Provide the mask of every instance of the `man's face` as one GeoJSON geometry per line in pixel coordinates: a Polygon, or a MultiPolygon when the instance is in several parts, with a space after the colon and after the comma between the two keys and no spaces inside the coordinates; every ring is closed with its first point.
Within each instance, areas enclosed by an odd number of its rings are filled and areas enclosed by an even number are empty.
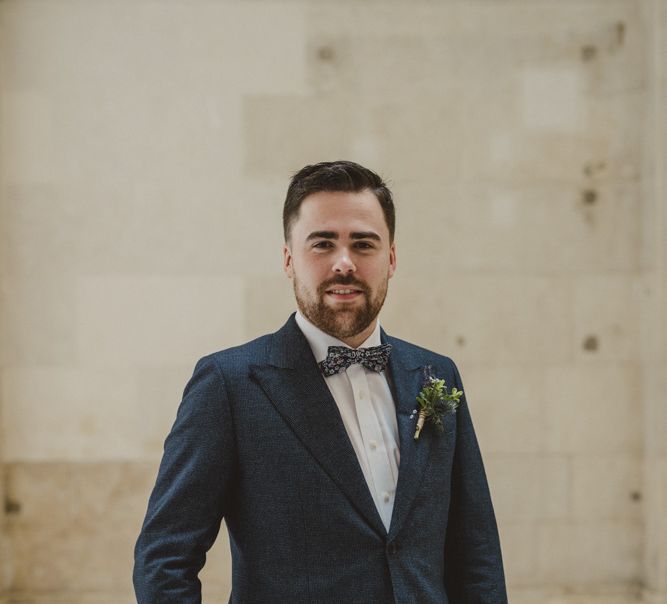
{"type": "Polygon", "coordinates": [[[306,197],[301,204],[299,214],[292,226],[290,238],[284,248],[284,270],[293,283],[297,303],[301,313],[320,329],[354,347],[359,346],[375,329],[375,319],[383,304],[387,292],[388,280],[393,276],[396,265],[395,245],[389,241],[389,232],[380,203],[370,189],[359,192],[317,192],[306,197]]]}

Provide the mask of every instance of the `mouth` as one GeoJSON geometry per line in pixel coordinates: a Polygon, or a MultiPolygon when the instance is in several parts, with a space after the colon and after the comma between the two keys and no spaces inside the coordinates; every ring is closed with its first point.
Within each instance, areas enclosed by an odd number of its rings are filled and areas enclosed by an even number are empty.
{"type": "Polygon", "coordinates": [[[339,301],[348,301],[356,299],[358,297],[363,295],[363,291],[359,289],[339,286],[327,289],[326,294],[333,299],[339,301]]]}

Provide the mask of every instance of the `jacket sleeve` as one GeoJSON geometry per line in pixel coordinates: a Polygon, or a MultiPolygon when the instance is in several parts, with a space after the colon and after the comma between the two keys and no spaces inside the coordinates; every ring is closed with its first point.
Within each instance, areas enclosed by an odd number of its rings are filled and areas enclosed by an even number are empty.
{"type": "MultiPolygon", "coordinates": [[[[495,517],[481,455],[464,394],[457,412],[457,435],[452,472],[451,498],[445,548],[445,585],[449,601],[458,604],[507,604],[507,598],[500,544],[495,517]]],[[[458,371],[454,365],[455,384],[458,389],[463,390],[462,382],[458,371]]]]}
{"type": "Polygon", "coordinates": [[[185,389],[175,422],[164,444],[164,451],[155,486],[149,500],[147,513],[135,549],[135,561],[133,580],[138,604],[193,604],[201,602],[201,585],[198,574],[205,562],[206,554],[216,539],[232,484],[235,452],[232,420],[221,372],[212,357],[205,357],[197,363],[192,377],[185,389]]]}

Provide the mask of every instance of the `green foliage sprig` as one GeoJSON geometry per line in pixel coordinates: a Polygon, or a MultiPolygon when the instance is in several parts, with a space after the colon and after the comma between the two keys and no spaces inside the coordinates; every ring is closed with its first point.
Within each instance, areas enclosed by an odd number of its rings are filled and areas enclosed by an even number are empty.
{"type": "Polygon", "coordinates": [[[455,413],[460,403],[460,398],[464,392],[452,386],[451,392],[447,392],[445,380],[437,378],[431,373],[431,367],[426,367],[425,372],[425,377],[422,389],[416,398],[419,410],[419,414],[414,439],[417,440],[426,421],[434,425],[438,432],[443,432],[443,415],[446,413],[455,413]]]}

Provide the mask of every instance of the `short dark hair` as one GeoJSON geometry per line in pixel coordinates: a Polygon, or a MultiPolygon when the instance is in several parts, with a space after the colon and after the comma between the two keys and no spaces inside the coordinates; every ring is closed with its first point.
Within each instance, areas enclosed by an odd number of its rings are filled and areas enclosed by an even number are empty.
{"type": "Polygon", "coordinates": [[[321,191],[334,192],[360,192],[367,189],[372,191],[380,203],[389,232],[391,242],[393,242],[395,230],[395,211],[391,192],[380,176],[374,172],[356,163],[349,161],[339,160],[331,162],[323,162],[306,166],[294,174],[289,185],[283,209],[283,226],[285,241],[289,240],[292,226],[298,217],[301,204],[308,195],[321,191]]]}

